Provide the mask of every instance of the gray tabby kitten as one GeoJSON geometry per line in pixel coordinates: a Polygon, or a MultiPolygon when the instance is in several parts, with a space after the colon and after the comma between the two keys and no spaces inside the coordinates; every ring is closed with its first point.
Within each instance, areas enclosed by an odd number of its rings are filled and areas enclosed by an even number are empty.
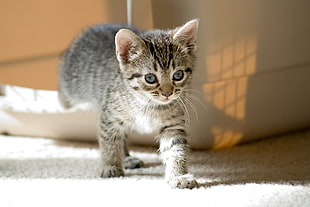
{"type": "Polygon", "coordinates": [[[165,177],[170,186],[174,188],[193,188],[198,186],[197,182],[188,174],[187,163],[187,137],[185,129],[186,121],[182,97],[185,93],[185,88],[189,85],[196,57],[196,35],[198,27],[198,20],[191,20],[184,25],[173,30],[155,30],[141,33],[132,28],[120,25],[96,25],[85,31],[73,41],[71,46],[62,57],[59,70],[59,99],[63,106],[67,108],[80,103],[86,102],[94,104],[100,108],[100,116],[98,138],[100,147],[102,168],[101,173],[102,178],[124,176],[123,167],[133,168],[142,166],[143,162],[136,158],[130,157],[128,151],[126,143],[127,135],[130,131],[145,133],[157,132],[160,145],[160,153],[165,169],[165,177]]]}

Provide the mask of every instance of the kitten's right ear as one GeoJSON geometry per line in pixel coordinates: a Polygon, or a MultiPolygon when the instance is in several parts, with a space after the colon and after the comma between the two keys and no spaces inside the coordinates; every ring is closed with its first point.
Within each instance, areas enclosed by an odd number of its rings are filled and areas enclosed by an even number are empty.
{"type": "Polygon", "coordinates": [[[118,61],[125,64],[131,62],[141,54],[142,54],[142,49],[145,43],[144,43],[142,39],[131,31],[127,29],[120,29],[116,34],[115,38],[116,54],[118,61]]]}

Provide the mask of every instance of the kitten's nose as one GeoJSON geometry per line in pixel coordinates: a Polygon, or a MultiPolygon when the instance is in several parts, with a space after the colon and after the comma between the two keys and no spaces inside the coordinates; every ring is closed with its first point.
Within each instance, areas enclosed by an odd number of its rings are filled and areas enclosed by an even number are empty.
{"type": "Polygon", "coordinates": [[[167,97],[167,98],[172,95],[173,91],[173,87],[171,85],[167,84],[163,84],[160,89],[160,91],[161,95],[167,97]]]}
{"type": "Polygon", "coordinates": [[[162,94],[162,95],[168,98],[168,97],[172,95],[172,91],[164,91],[160,93],[162,94]]]}

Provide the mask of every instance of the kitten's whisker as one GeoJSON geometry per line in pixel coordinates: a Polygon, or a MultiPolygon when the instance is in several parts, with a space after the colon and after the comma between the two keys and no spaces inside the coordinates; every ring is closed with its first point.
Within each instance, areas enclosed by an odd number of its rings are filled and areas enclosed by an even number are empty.
{"type": "Polygon", "coordinates": [[[192,103],[190,99],[183,95],[182,98],[187,105],[189,105],[189,106],[194,113],[195,117],[197,122],[199,122],[199,118],[196,106],[192,103]]]}
{"type": "Polygon", "coordinates": [[[187,96],[189,96],[191,100],[195,101],[203,110],[207,112],[208,110],[206,103],[204,101],[197,97],[193,94],[187,94],[187,96]]]}
{"type": "Polygon", "coordinates": [[[202,94],[204,93],[199,90],[195,89],[194,89],[187,88],[183,89],[183,91],[190,92],[190,93],[194,92],[200,95],[204,95],[202,94]]]}
{"type": "Polygon", "coordinates": [[[185,125],[188,126],[190,122],[190,117],[189,112],[186,105],[182,99],[181,95],[179,98],[180,99],[177,99],[180,104],[181,107],[184,108],[185,120],[185,125]]]}
{"type": "Polygon", "coordinates": [[[208,111],[208,109],[206,103],[200,98],[199,97],[204,97],[203,96],[203,93],[201,91],[194,89],[184,89],[185,92],[187,92],[186,95],[187,96],[192,100],[196,102],[202,109],[203,107],[203,110],[208,111]],[[196,94],[193,93],[195,92],[196,94]],[[198,98],[197,96],[198,96],[199,96],[198,98]]]}

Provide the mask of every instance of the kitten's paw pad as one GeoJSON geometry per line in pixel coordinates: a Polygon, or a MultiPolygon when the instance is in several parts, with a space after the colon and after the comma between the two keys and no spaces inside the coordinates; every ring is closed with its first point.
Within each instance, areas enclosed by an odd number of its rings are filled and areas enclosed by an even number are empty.
{"type": "Polygon", "coordinates": [[[141,160],[135,157],[128,156],[127,158],[126,156],[123,162],[124,168],[127,169],[131,169],[140,168],[144,166],[144,162],[141,160]]]}
{"type": "Polygon", "coordinates": [[[122,168],[115,166],[107,166],[103,167],[103,168],[101,172],[101,177],[103,178],[120,177],[124,176],[124,172],[122,168]]]}
{"type": "Polygon", "coordinates": [[[177,188],[180,189],[191,189],[196,188],[198,187],[198,183],[195,179],[190,176],[177,176],[179,177],[174,177],[169,179],[168,182],[169,186],[175,189],[177,188]]]}

